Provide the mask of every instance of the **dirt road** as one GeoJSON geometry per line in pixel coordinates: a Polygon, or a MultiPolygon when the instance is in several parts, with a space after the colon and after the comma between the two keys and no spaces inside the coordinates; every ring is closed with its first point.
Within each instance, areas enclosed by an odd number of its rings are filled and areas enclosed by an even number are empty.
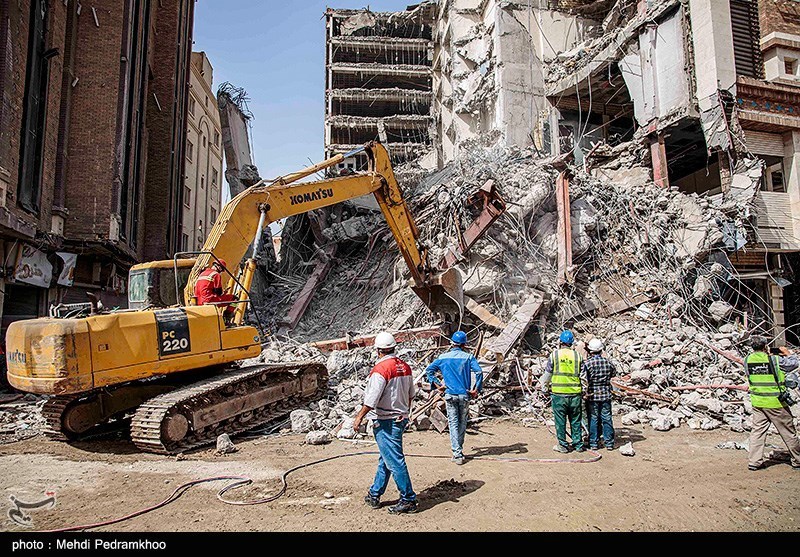
{"type": "MultiPolygon", "coordinates": [[[[682,428],[665,433],[635,427],[617,430],[621,441],[633,440],[637,453],[635,458],[601,450],[602,460],[587,464],[534,463],[476,459],[458,467],[446,458],[408,458],[412,480],[421,502],[418,515],[392,516],[385,509],[371,510],[362,501],[374,473],[376,456],[360,456],[338,459],[301,470],[290,476],[287,494],[273,503],[250,507],[229,506],[215,499],[223,481],[196,487],[167,507],[102,530],[139,531],[187,531],[287,530],[296,531],[388,530],[427,531],[433,523],[443,530],[715,531],[722,530],[800,530],[800,472],[781,462],[759,472],[747,472],[745,451],[716,449],[721,441],[745,439],[747,434],[718,431],[706,432],[682,428]]],[[[129,441],[108,439],[69,445],[36,438],[0,447],[0,477],[6,506],[11,507],[10,495],[27,502],[46,499],[46,492],[55,493],[56,506],[25,511],[36,530],[92,523],[124,515],[162,500],[184,481],[218,475],[247,475],[255,481],[252,486],[227,495],[231,498],[251,498],[274,492],[282,471],[299,464],[343,453],[376,450],[373,445],[337,441],[327,446],[306,446],[300,434],[235,440],[240,451],[226,456],[215,456],[212,449],[196,451],[182,459],[139,453],[129,441]]],[[[553,439],[544,427],[527,428],[509,419],[481,423],[480,430],[467,436],[465,453],[487,457],[554,458],[553,439]]],[[[405,452],[426,455],[448,455],[448,437],[431,431],[407,434],[405,452]]],[[[3,510],[2,530],[22,530],[3,510]]],[[[398,495],[392,483],[383,501],[393,502],[398,495]]],[[[782,446],[779,437],[769,437],[770,444],[782,446]]]]}

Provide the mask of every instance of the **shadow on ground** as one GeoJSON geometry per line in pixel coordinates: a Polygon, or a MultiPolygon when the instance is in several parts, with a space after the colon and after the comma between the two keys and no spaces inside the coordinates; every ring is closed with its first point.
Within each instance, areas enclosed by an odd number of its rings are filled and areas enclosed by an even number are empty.
{"type": "Polygon", "coordinates": [[[516,444],[501,446],[477,447],[473,449],[471,453],[467,455],[467,457],[498,456],[512,454],[523,454],[528,453],[527,444],[525,443],[514,443],[516,444]]]}
{"type": "Polygon", "coordinates": [[[434,485],[425,489],[418,494],[418,512],[422,512],[430,509],[441,503],[448,502],[459,502],[459,498],[474,492],[483,486],[486,482],[479,480],[473,480],[457,481],[453,479],[439,481],[434,485]]]}
{"type": "Polygon", "coordinates": [[[615,427],[615,445],[619,446],[630,441],[631,442],[638,442],[646,439],[642,431],[624,427],[615,427]]]}

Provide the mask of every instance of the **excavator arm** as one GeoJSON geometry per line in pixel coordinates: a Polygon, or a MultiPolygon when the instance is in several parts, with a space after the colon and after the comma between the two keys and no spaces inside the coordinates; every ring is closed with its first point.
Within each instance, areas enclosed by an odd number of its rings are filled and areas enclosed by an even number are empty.
{"type": "MultiPolygon", "coordinates": [[[[329,206],[372,193],[377,201],[411,274],[414,291],[433,309],[454,303],[461,307],[460,279],[454,269],[443,275],[434,275],[429,265],[427,250],[418,245],[418,231],[394,176],[388,152],[380,143],[372,142],[350,153],[339,155],[295,173],[277,179],[267,184],[260,182],[233,198],[223,209],[204,244],[203,251],[212,253],[219,259],[224,259],[230,264],[241,261],[250,245],[257,251],[261,229],[270,223],[291,216],[329,206]],[[366,152],[370,161],[368,173],[295,184],[297,180],[334,165],[360,152],[366,152]]],[[[237,293],[239,302],[234,322],[241,323],[255,266],[255,254],[245,264],[240,282],[245,288],[237,293]]],[[[212,256],[205,254],[199,256],[191,272],[185,291],[186,300],[192,300],[195,282],[202,271],[211,263],[212,256]]]]}

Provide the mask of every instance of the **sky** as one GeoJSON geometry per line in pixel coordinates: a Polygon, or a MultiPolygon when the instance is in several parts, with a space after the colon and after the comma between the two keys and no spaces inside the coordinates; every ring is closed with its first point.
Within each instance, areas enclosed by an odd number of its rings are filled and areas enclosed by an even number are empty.
{"type": "MultiPolygon", "coordinates": [[[[284,1],[266,0],[198,0],[195,6],[193,51],[205,51],[213,67],[213,91],[226,80],[246,90],[250,98],[249,107],[255,116],[252,122],[252,149],[256,165],[262,178],[271,178],[297,170],[322,160],[324,137],[325,29],[324,13],[329,4],[318,0],[284,1]]],[[[343,9],[359,9],[367,7],[374,11],[398,11],[418,2],[411,0],[373,0],[368,3],[351,0],[333,0],[329,7],[343,9]]],[[[223,203],[229,198],[224,191],[223,203]]]]}

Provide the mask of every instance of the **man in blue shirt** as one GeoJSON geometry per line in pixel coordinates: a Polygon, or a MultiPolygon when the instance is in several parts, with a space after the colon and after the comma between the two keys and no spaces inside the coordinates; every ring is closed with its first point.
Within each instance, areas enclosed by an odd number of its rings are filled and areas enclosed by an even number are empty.
{"type": "Polygon", "coordinates": [[[463,331],[456,331],[451,338],[451,349],[431,363],[426,370],[428,381],[443,394],[446,403],[453,460],[456,464],[460,465],[464,464],[463,445],[468,418],[469,398],[476,398],[482,390],[483,376],[481,368],[476,358],[466,350],[467,336],[463,331]],[[472,387],[472,373],[476,374],[475,387],[472,387]],[[442,382],[436,377],[437,372],[442,376],[442,382]]]}

